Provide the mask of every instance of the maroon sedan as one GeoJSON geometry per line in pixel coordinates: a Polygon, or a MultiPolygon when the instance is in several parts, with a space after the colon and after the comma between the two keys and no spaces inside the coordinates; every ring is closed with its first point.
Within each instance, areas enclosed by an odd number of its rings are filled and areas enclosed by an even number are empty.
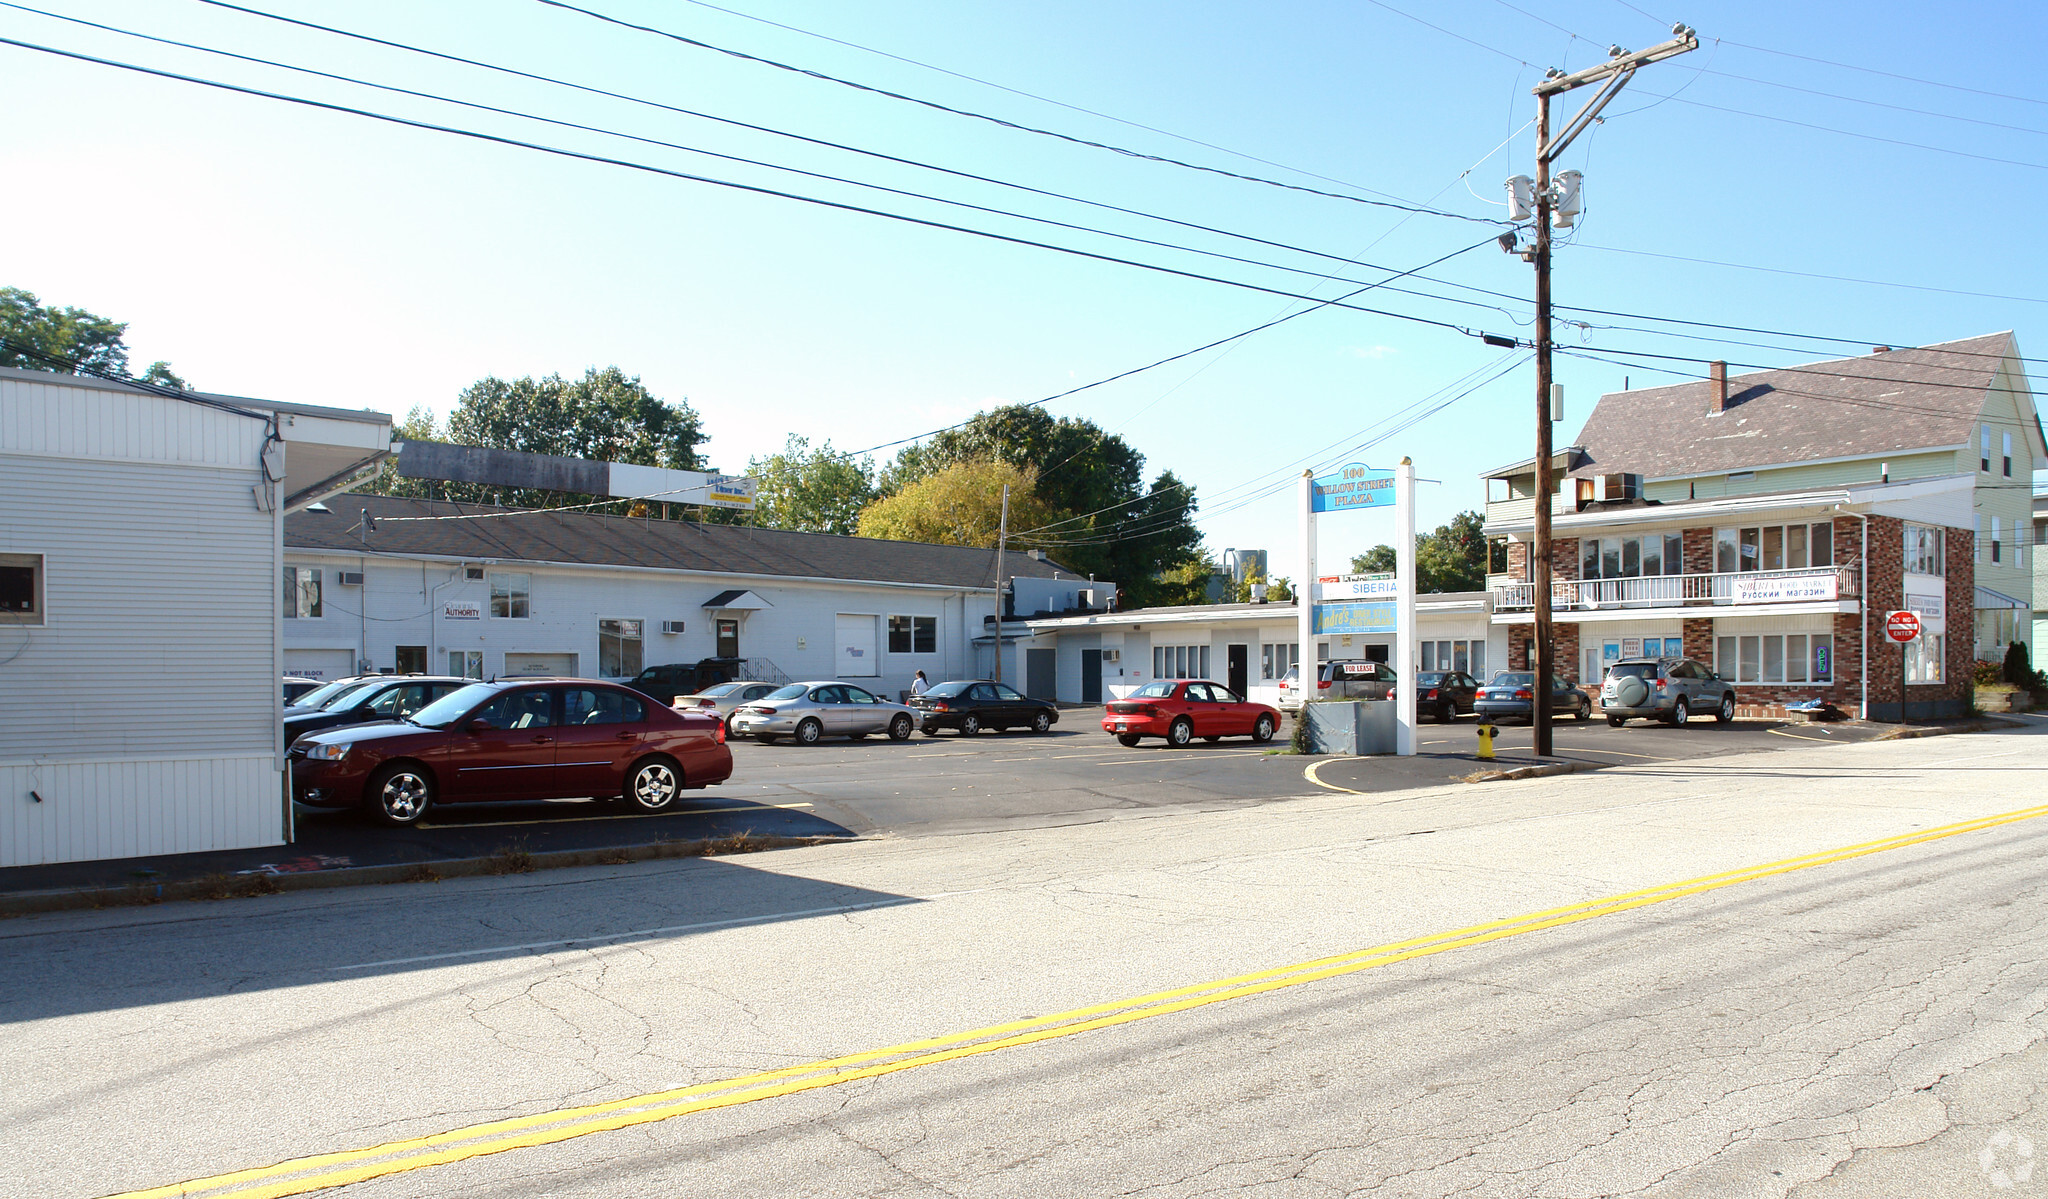
{"type": "Polygon", "coordinates": [[[716,713],[671,709],[625,687],[580,679],[519,679],[467,685],[418,710],[404,721],[322,731],[296,740],[290,751],[294,800],[312,806],[363,806],[384,824],[413,825],[437,802],[494,801],[584,797],[615,798],[642,813],[668,810],[682,789],[700,789],[729,778],[733,760],[716,713]]]}
{"type": "Polygon", "coordinates": [[[1107,704],[1102,727],[1126,746],[1136,746],[1144,736],[1163,736],[1172,747],[1186,746],[1197,735],[1212,743],[1224,736],[1249,735],[1256,743],[1270,741],[1278,727],[1279,712],[1268,705],[1245,700],[1221,684],[1203,680],[1187,681],[1159,680],[1142,686],[1124,699],[1107,704]]]}

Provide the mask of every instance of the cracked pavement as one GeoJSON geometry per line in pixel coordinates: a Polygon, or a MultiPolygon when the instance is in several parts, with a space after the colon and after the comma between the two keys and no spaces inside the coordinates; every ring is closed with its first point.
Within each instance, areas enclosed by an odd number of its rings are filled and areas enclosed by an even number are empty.
{"type": "MultiPolygon", "coordinates": [[[[2018,731],[1893,743],[1810,747],[1508,784],[1301,799],[1227,810],[1166,812],[1101,824],[865,843],[434,884],[24,918],[0,923],[0,1044],[11,1067],[0,1097],[0,1190],[35,1196],[92,1196],[745,1074],[1196,983],[2041,803],[2048,739],[2018,731]]],[[[1979,1164],[1994,1135],[2016,1132],[2048,1152],[2041,1089],[2048,1076],[2048,817],[1763,879],[1600,918],[1024,1047],[354,1184],[349,1197],[429,1195],[1322,1196],[1705,1197],[2048,1194],[2048,1169],[2001,1190],[1979,1164]]]]}

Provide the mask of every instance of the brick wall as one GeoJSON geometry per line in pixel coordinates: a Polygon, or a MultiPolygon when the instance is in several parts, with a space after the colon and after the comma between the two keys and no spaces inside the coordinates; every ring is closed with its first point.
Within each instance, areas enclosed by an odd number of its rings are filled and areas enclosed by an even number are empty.
{"type": "MultiPolygon", "coordinates": [[[[1555,621],[1553,625],[1553,668],[1555,673],[1585,688],[1587,680],[1578,678],[1580,649],[1579,625],[1574,622],[1555,621]]],[[[1509,626],[1509,659],[1507,670],[1533,670],[1534,624],[1509,626]]]]}
{"type": "Polygon", "coordinates": [[[1686,529],[1682,531],[1682,551],[1684,574],[1713,574],[1714,530],[1710,528],[1686,529]]]}
{"type": "Polygon", "coordinates": [[[1710,665],[1714,662],[1714,625],[1711,618],[1688,618],[1682,622],[1682,636],[1685,655],[1693,660],[1710,665]]]}
{"type": "Polygon", "coordinates": [[[1554,538],[1551,547],[1552,574],[1554,580],[1578,580],[1581,574],[1580,543],[1578,538],[1554,538]]]}
{"type": "Polygon", "coordinates": [[[1975,595],[1974,568],[1976,561],[1974,530],[1948,528],[1945,541],[1946,561],[1945,627],[1947,639],[1943,683],[1940,688],[1911,688],[1908,692],[1924,690],[1938,690],[1944,699],[1961,702],[1965,711],[1974,698],[1973,660],[1974,656],[1975,595]]]}
{"type": "Polygon", "coordinates": [[[1510,579],[1518,581],[1529,581],[1529,560],[1530,546],[1528,542],[1510,540],[1507,544],[1506,554],[1507,558],[1507,573],[1510,579]]]}

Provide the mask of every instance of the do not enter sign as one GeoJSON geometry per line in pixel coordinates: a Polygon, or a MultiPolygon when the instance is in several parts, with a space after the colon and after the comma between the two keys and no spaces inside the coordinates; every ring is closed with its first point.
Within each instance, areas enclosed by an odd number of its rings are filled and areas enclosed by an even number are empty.
{"type": "Polygon", "coordinates": [[[1909,611],[1894,611],[1887,613],[1885,627],[1886,635],[1890,641],[1903,644],[1916,640],[1920,636],[1922,629],[1920,617],[1916,613],[1909,611]]]}

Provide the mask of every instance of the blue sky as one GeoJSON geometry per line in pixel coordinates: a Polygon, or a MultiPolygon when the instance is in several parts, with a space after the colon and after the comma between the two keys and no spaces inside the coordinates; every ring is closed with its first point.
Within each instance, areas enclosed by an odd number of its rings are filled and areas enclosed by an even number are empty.
{"type": "MultiPolygon", "coordinates": [[[[1775,366],[2014,328],[2024,352],[2048,358],[2048,257],[2036,220],[2048,175],[2048,96],[2030,54],[2048,19],[2028,5],[1517,4],[1498,0],[990,5],[779,0],[585,0],[586,7],[718,45],[1088,141],[1350,196],[1335,199],[1025,133],[635,32],[530,0],[255,0],[250,6],[669,104],[1282,244],[1273,246],[1049,198],[377,47],[187,0],[37,0],[32,6],[137,31],[654,139],[1245,258],[1257,265],[1109,238],[216,58],[0,7],[0,36],[1329,299],[1387,274],[1317,254],[1407,270],[1491,238],[1506,175],[1531,171],[1534,79],[1667,38],[1672,19],[1699,29],[1701,50],[1644,71],[1561,164],[1585,172],[1585,220],[1557,257],[1557,303],[1843,339],[1727,334],[1742,346],[1640,332],[1644,320],[1595,317],[1558,332],[1561,349],[1605,348],[1775,366]],[[1477,222],[1357,202],[1392,198],[1477,222]]],[[[1280,296],[751,193],[249,98],[0,45],[10,103],[0,134],[0,282],[127,321],[136,364],[163,357],[205,389],[316,404],[444,411],[473,380],[617,365],[703,413],[715,464],[736,471],[795,432],[853,451],[1130,370],[1305,307],[1280,296]]],[[[1093,419],[1196,486],[1209,547],[1269,548],[1279,573],[1295,573],[1292,477],[1306,464],[1417,462],[1425,529],[1483,500],[1477,472],[1531,453],[1534,369],[1454,328],[1527,336],[1530,304],[1449,286],[1528,296],[1530,268],[1487,243],[1399,285],[1479,303],[1373,291],[1354,301],[1420,321],[1324,308],[1237,343],[1053,403],[1050,411],[1093,419]],[[1507,371],[1402,433],[1350,454],[1391,419],[1507,371]]],[[[1569,437],[1601,392],[1674,379],[1644,368],[1561,355],[1569,437]]],[[[1389,536],[1386,516],[1323,521],[1326,565],[1389,536]]]]}

